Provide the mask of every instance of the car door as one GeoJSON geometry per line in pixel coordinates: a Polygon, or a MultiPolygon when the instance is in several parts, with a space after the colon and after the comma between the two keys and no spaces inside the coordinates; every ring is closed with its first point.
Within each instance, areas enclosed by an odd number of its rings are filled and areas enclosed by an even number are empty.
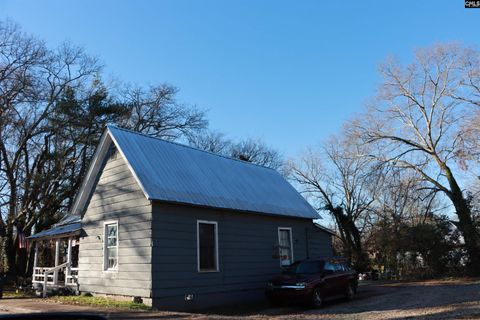
{"type": "Polygon", "coordinates": [[[338,290],[337,282],[336,277],[337,279],[337,275],[335,271],[335,267],[333,263],[329,261],[326,261],[324,265],[323,271],[323,275],[324,287],[323,293],[325,297],[329,297],[337,294],[338,290]]]}
{"type": "Polygon", "coordinates": [[[337,278],[336,276],[337,288],[338,289],[337,294],[343,294],[347,291],[347,287],[349,283],[349,273],[347,269],[343,263],[337,262],[336,264],[335,262],[335,267],[337,278]]]}

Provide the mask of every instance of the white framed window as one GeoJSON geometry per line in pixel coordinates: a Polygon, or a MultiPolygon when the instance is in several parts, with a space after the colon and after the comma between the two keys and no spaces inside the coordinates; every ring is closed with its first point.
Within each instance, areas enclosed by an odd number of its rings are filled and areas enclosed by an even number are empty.
{"type": "Polygon", "coordinates": [[[118,267],[118,221],[105,221],[104,224],[104,248],[103,252],[104,260],[103,264],[104,268],[104,271],[116,271],[118,267]]]}
{"type": "Polygon", "coordinates": [[[292,229],[289,227],[278,227],[278,239],[279,243],[278,243],[280,262],[280,266],[283,267],[291,265],[294,261],[293,250],[292,233],[292,229]]]}
{"type": "Polygon", "coordinates": [[[216,221],[207,221],[197,220],[197,260],[198,272],[219,272],[218,246],[218,225],[216,221]]]}

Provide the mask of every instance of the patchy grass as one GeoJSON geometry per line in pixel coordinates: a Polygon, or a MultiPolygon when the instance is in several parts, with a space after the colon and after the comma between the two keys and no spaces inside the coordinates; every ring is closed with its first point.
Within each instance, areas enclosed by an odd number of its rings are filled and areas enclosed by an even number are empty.
{"type": "Polygon", "coordinates": [[[84,305],[105,308],[117,308],[133,310],[152,310],[152,308],[142,303],[136,303],[129,301],[123,301],[115,300],[110,298],[89,296],[83,295],[78,296],[54,296],[48,299],[58,302],[68,304],[80,305],[84,305]]]}
{"type": "Polygon", "coordinates": [[[34,297],[34,294],[31,292],[26,291],[14,288],[13,286],[5,286],[3,292],[3,297],[8,298],[25,298],[34,297]]]}
{"type": "Polygon", "coordinates": [[[20,291],[18,292],[14,290],[3,291],[3,297],[8,298],[19,298],[30,297],[30,296],[25,294],[24,292],[20,291]]]}

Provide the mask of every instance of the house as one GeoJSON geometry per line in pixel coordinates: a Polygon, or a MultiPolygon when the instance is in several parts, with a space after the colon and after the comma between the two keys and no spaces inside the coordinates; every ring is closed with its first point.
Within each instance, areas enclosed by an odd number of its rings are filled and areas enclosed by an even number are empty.
{"type": "Polygon", "coordinates": [[[263,298],[264,287],[268,279],[296,260],[332,254],[331,231],[314,224],[313,220],[321,218],[302,196],[275,170],[239,160],[229,158],[112,126],[108,126],[102,138],[85,179],[72,207],[70,220],[31,238],[55,245],[55,267],[46,268],[35,265],[34,281],[51,285],[78,285],[79,291],[121,297],[139,297],[143,302],[160,308],[197,309],[222,304],[263,298]],[[73,257],[72,248],[77,248],[78,257],[73,257]]]}

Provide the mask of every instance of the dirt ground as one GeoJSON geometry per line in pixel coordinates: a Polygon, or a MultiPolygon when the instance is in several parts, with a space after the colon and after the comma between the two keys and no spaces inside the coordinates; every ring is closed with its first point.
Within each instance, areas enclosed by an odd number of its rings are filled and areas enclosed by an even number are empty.
{"type": "Polygon", "coordinates": [[[299,307],[268,308],[259,306],[253,311],[244,314],[237,310],[230,310],[226,312],[200,313],[186,313],[157,311],[139,312],[116,310],[96,309],[92,307],[84,306],[59,304],[49,300],[26,298],[14,298],[0,299],[0,315],[6,313],[57,312],[84,312],[102,314],[110,319],[244,319],[369,319],[480,319],[480,279],[449,280],[416,282],[366,283],[360,286],[357,296],[353,301],[347,302],[340,300],[329,302],[320,309],[310,309],[299,307]]]}

